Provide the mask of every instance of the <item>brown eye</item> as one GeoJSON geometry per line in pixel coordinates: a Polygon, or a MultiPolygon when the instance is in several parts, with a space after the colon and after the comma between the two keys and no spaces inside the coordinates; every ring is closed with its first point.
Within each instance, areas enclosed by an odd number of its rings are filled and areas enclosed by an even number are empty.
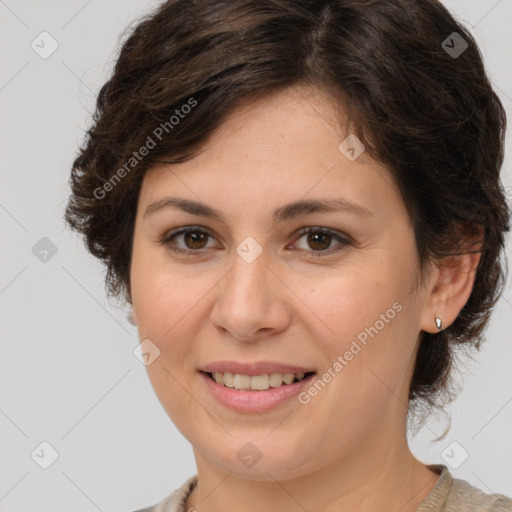
{"type": "Polygon", "coordinates": [[[189,253],[191,254],[195,252],[200,253],[202,249],[208,249],[207,244],[210,238],[214,238],[209,233],[199,228],[189,227],[189,228],[177,230],[166,235],[161,241],[162,244],[166,246],[172,251],[178,253],[189,253]],[[176,242],[181,240],[180,245],[176,242]]]}
{"type": "Polygon", "coordinates": [[[345,246],[350,245],[349,239],[343,237],[333,231],[321,228],[313,228],[304,228],[299,234],[299,238],[297,238],[295,244],[304,237],[306,241],[306,247],[297,247],[305,252],[307,256],[320,257],[330,255],[343,249],[345,246]],[[336,246],[330,247],[333,241],[337,242],[336,246]]]}
{"type": "Polygon", "coordinates": [[[324,232],[317,232],[315,233],[309,233],[307,239],[308,243],[312,249],[323,250],[329,248],[332,239],[332,235],[324,232]]]}
{"type": "Polygon", "coordinates": [[[184,233],[183,239],[187,248],[194,249],[200,249],[204,247],[207,240],[209,236],[207,233],[196,231],[191,231],[184,233]]]}

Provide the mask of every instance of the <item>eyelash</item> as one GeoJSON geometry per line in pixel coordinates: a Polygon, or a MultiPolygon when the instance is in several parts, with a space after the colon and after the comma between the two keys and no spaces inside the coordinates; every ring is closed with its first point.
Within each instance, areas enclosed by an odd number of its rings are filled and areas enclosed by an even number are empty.
{"type": "MultiPolygon", "coordinates": [[[[306,253],[308,257],[324,257],[330,255],[343,249],[343,246],[350,245],[350,241],[345,238],[330,230],[317,227],[309,227],[303,228],[295,235],[297,241],[305,235],[308,234],[326,234],[330,236],[340,244],[337,249],[329,249],[317,251],[307,251],[306,253]]],[[[201,233],[213,238],[213,235],[203,228],[195,227],[187,227],[168,233],[161,239],[159,241],[162,245],[166,245],[172,252],[182,254],[196,254],[204,251],[204,249],[199,249],[195,250],[191,249],[183,249],[171,246],[170,243],[176,237],[190,233],[201,233]]],[[[303,251],[307,250],[301,249],[303,251]]]]}

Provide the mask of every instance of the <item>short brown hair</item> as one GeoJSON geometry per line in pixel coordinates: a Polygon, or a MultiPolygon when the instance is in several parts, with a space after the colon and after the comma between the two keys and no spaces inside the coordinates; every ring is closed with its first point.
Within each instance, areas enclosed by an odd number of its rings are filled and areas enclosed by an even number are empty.
{"type": "Polygon", "coordinates": [[[101,88],[92,124],[71,170],[72,193],[65,214],[66,223],[84,236],[88,250],[107,265],[106,285],[109,296],[121,295],[131,303],[129,276],[137,200],[145,170],[160,162],[177,163],[193,157],[208,138],[243,100],[260,97],[296,85],[308,85],[330,93],[334,109],[343,104],[345,125],[365,144],[369,155],[390,167],[413,223],[421,275],[430,262],[462,249],[460,233],[477,233],[479,226],[485,236],[472,294],[454,322],[440,333],[423,333],[409,393],[410,403],[436,404],[447,393],[455,346],[479,346],[491,311],[501,295],[505,274],[500,258],[510,214],[499,175],[504,155],[506,113],[486,74],[479,49],[471,34],[436,0],[170,0],[136,23],[122,46],[111,77],[101,88]],[[144,158],[129,160],[145,145],[144,158]],[[449,51],[457,42],[460,56],[449,51]]]}

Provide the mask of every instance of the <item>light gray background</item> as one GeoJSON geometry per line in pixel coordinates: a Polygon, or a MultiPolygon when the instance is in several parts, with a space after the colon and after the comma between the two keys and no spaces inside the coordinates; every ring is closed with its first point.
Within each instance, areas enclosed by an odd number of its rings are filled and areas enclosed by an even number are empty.
{"type": "MultiPolygon", "coordinates": [[[[126,311],[107,302],[103,286],[104,268],[86,252],[76,234],[63,230],[62,214],[67,199],[69,170],[92,113],[96,95],[111,69],[121,32],[130,23],[160,2],[145,0],[17,0],[0,1],[0,154],[1,162],[0,213],[2,246],[0,272],[1,340],[0,403],[0,510],[7,512],[53,511],[128,511],[155,503],[196,472],[191,448],[167,417],[153,392],[144,367],[132,353],[138,342],[137,329],[126,321],[126,311]],[[43,30],[49,32],[60,46],[51,56],[44,60],[30,46],[43,30]],[[58,252],[44,264],[31,251],[42,237],[50,238],[58,252]],[[44,441],[50,443],[60,455],[48,469],[42,469],[30,456],[37,447],[42,461],[50,452],[38,446],[44,441]]],[[[461,377],[464,389],[451,409],[452,429],[443,441],[430,443],[443,429],[443,423],[431,420],[410,443],[420,460],[431,463],[459,460],[464,448],[470,457],[451,473],[486,491],[512,495],[512,420],[511,335],[512,295],[510,279],[487,332],[489,341],[461,377]]],[[[480,45],[492,80],[505,106],[512,126],[512,72],[510,62],[512,51],[512,0],[445,0],[445,5],[470,27],[480,45]]],[[[511,160],[506,157],[503,180],[510,201],[512,197],[511,160]]],[[[509,129],[506,148],[510,151],[511,137],[509,129]]],[[[512,250],[508,237],[508,259],[512,250]]]]}

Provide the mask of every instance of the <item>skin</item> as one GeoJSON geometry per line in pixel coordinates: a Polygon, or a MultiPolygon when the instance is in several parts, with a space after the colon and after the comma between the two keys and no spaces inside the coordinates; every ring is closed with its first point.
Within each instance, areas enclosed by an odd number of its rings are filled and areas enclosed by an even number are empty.
{"type": "Polygon", "coordinates": [[[152,385],[167,414],[193,446],[198,472],[198,485],[188,498],[185,510],[301,511],[363,510],[369,512],[386,510],[415,511],[431,490],[439,477],[411,454],[405,437],[408,390],[421,331],[437,332],[433,315],[440,315],[445,329],[456,317],[470,296],[479,254],[467,254],[437,262],[422,286],[417,287],[419,269],[412,227],[405,206],[388,170],[365,152],[352,163],[337,148],[346,137],[335,118],[331,101],[317,89],[295,87],[243,105],[211,136],[198,156],[181,164],[155,166],[145,174],[138,201],[131,267],[131,299],[140,339],[150,338],[162,353],[147,369],[152,385]],[[271,411],[256,415],[236,412],[219,404],[208,392],[197,370],[209,362],[225,359],[244,361],[272,360],[311,367],[321,376],[365,329],[373,324],[397,301],[403,307],[306,406],[294,399],[271,411]],[[364,206],[375,214],[367,217],[345,213],[315,213],[274,224],[270,215],[277,206],[301,199],[344,198],[364,206]],[[168,195],[202,202],[222,212],[224,222],[169,208],[144,217],[147,206],[168,195]],[[160,242],[172,229],[198,225],[212,234],[198,242],[181,235],[166,245],[160,242]],[[349,238],[350,244],[341,244],[334,238],[316,241],[294,233],[304,227],[319,227],[349,238]],[[247,263],[235,250],[248,235],[254,238],[264,251],[253,263],[247,263]],[[236,452],[249,441],[263,454],[250,469],[241,463],[236,452]],[[174,254],[169,247],[188,249],[191,255],[174,254]],[[308,256],[323,251],[324,257],[308,256]]]}

